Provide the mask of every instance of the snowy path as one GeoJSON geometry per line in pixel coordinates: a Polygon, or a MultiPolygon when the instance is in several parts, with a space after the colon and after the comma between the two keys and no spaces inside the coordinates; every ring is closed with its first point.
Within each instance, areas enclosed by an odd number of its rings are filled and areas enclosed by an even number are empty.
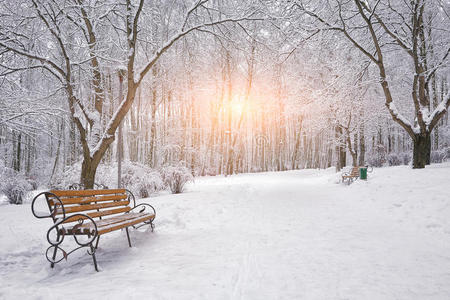
{"type": "Polygon", "coordinates": [[[308,170],[276,173],[238,175],[227,178],[202,178],[188,188],[188,192],[180,195],[167,195],[149,199],[157,208],[156,232],[132,232],[133,249],[128,248],[125,235],[122,231],[106,235],[100,243],[98,256],[101,272],[97,274],[93,269],[90,257],[80,252],[52,270],[45,262],[43,252],[46,248],[44,235],[49,222],[33,219],[28,206],[0,206],[1,243],[0,258],[0,298],[11,299],[27,298],[58,299],[64,294],[70,299],[105,296],[109,299],[278,299],[450,299],[450,164],[433,165],[425,170],[412,170],[406,167],[376,169],[367,182],[357,182],[350,186],[334,184],[335,175],[329,171],[308,170]]]}

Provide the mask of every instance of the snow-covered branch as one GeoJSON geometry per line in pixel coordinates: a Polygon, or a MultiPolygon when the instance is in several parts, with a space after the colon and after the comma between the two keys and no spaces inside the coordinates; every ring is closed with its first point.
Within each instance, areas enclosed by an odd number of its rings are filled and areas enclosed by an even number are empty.
{"type": "Polygon", "coordinates": [[[448,108],[450,107],[450,92],[448,92],[444,97],[444,98],[435,109],[434,109],[429,118],[429,122],[428,126],[430,131],[432,131],[444,114],[448,112],[448,108]]]}

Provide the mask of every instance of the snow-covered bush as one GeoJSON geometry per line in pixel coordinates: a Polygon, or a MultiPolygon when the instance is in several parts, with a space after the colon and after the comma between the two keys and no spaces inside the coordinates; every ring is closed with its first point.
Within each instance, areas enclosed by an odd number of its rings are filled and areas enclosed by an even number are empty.
{"type": "Polygon", "coordinates": [[[80,162],[74,164],[70,166],[65,167],[63,172],[54,177],[52,182],[50,182],[50,186],[53,188],[60,189],[67,189],[74,184],[78,184],[80,180],[81,168],[81,163],[80,162]]]}
{"type": "Polygon", "coordinates": [[[411,153],[407,152],[395,153],[393,152],[385,156],[385,159],[383,155],[377,155],[372,157],[368,160],[370,165],[374,167],[381,167],[385,165],[391,166],[408,165],[412,158],[411,153]]]}
{"type": "Polygon", "coordinates": [[[373,166],[374,167],[381,167],[385,165],[387,161],[387,155],[385,147],[383,144],[380,144],[376,145],[374,150],[370,155],[368,159],[369,165],[373,166]]]}
{"type": "Polygon", "coordinates": [[[38,181],[35,178],[29,177],[26,179],[27,181],[30,185],[32,190],[34,190],[38,189],[39,185],[38,181]]]}
{"type": "MultiPolygon", "coordinates": [[[[153,194],[164,189],[164,184],[162,179],[160,173],[142,164],[137,163],[133,162],[126,162],[122,167],[122,177],[121,175],[122,186],[132,191],[132,193],[140,198],[144,198],[148,197],[153,194]]],[[[117,182],[117,167],[115,173],[115,181],[117,182]]],[[[112,182],[110,186],[114,186],[114,180],[111,180],[112,182]]]]}
{"type": "MultiPolygon", "coordinates": [[[[122,170],[121,181],[122,187],[128,189],[136,196],[140,198],[148,197],[153,194],[164,189],[165,186],[161,177],[160,173],[142,164],[136,162],[124,161],[122,164],[122,170]]],[[[118,166],[116,162],[109,164],[102,164],[98,166],[96,177],[96,184],[113,188],[117,187],[117,170],[118,166]]],[[[81,171],[81,163],[77,163],[72,166],[65,169],[64,173],[54,184],[54,186],[64,189],[75,183],[79,183],[81,171]]]]}
{"type": "Polygon", "coordinates": [[[374,167],[382,167],[384,165],[385,161],[385,160],[377,156],[373,156],[375,157],[371,157],[368,159],[369,165],[370,165],[374,167]]]}
{"type": "Polygon", "coordinates": [[[403,162],[399,154],[395,153],[391,153],[387,155],[387,161],[389,166],[398,166],[402,164],[403,162]]]}
{"type": "Polygon", "coordinates": [[[180,166],[167,166],[163,168],[161,172],[164,183],[170,190],[174,194],[183,192],[184,187],[187,182],[193,181],[193,177],[189,169],[183,166],[179,165],[180,166]]]}
{"type": "Polygon", "coordinates": [[[9,203],[14,204],[22,204],[26,193],[34,188],[28,181],[26,177],[22,174],[14,170],[7,167],[0,167],[0,190],[7,198],[9,203]]]}
{"type": "Polygon", "coordinates": [[[443,150],[439,150],[431,151],[430,158],[430,162],[433,163],[442,163],[446,157],[447,156],[446,149],[441,149],[443,150]]]}
{"type": "Polygon", "coordinates": [[[400,154],[402,161],[403,165],[407,165],[411,162],[412,158],[412,153],[406,152],[404,152],[400,154]]]}
{"type": "Polygon", "coordinates": [[[445,156],[443,159],[444,161],[449,160],[450,160],[450,147],[446,147],[448,148],[444,148],[445,156]]]}

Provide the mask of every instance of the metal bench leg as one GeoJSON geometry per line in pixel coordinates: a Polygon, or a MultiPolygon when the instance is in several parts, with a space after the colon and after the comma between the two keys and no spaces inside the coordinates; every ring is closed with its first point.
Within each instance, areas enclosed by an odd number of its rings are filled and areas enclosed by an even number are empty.
{"type": "Polygon", "coordinates": [[[92,255],[95,269],[98,273],[98,270],[99,272],[96,259],[95,254],[95,249],[93,245],[92,244],[91,242],[90,247],[91,251],[90,255],[92,255]]]}
{"type": "MultiPolygon", "coordinates": [[[[56,257],[57,251],[57,249],[59,248],[55,247],[54,252],[52,258],[53,262],[54,261],[56,257]]],[[[54,268],[55,263],[51,262],[53,263],[50,264],[51,268],[54,268]]],[[[59,231],[57,234],[57,241],[59,241],[59,231]]]]}
{"type": "Polygon", "coordinates": [[[95,247],[96,250],[98,247],[100,236],[98,236],[97,239],[95,247]]]}
{"type": "Polygon", "coordinates": [[[130,248],[131,246],[132,248],[130,239],[129,234],[128,227],[126,227],[126,231],[128,242],[130,248]]]}

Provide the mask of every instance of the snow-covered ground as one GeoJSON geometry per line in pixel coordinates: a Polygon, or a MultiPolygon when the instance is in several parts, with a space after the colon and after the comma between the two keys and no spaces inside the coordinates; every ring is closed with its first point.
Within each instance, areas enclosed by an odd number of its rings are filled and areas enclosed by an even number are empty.
{"type": "Polygon", "coordinates": [[[50,221],[37,219],[32,216],[29,204],[21,206],[0,205],[0,299],[180,299],[450,299],[450,163],[428,166],[421,170],[413,170],[406,166],[375,169],[366,182],[358,181],[349,186],[335,183],[337,177],[332,170],[309,170],[204,178],[197,179],[184,194],[162,196],[146,200],[157,208],[156,231],[133,231],[131,235],[134,248],[128,248],[125,232],[115,232],[102,237],[97,255],[101,272],[95,272],[90,257],[83,250],[51,269],[44,256],[47,246],[45,236],[50,221]]]}

